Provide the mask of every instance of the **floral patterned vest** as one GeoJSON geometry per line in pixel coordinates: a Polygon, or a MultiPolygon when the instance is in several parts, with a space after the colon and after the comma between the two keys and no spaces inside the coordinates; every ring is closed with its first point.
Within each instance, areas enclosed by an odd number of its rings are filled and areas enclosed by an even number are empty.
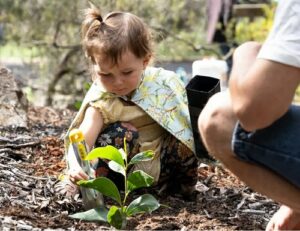
{"type": "MultiPolygon", "coordinates": [[[[132,95],[130,99],[125,99],[133,102],[141,108],[159,124],[184,144],[195,153],[193,136],[191,126],[186,93],[183,83],[174,72],[165,70],[161,68],[148,67],[145,71],[141,82],[139,86],[132,95]]],[[[94,83],[87,93],[78,112],[69,129],[67,135],[71,129],[79,127],[83,119],[87,107],[89,103],[100,99],[104,100],[111,97],[119,97],[114,94],[106,92],[104,88],[94,83]]],[[[68,146],[68,139],[65,139],[66,151],[68,146]]]]}

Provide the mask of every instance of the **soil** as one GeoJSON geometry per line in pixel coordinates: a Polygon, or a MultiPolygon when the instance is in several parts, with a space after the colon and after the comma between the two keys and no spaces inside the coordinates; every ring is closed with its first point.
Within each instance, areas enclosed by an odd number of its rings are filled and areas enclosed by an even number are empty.
{"type": "MultiPolygon", "coordinates": [[[[75,113],[68,110],[57,110],[47,107],[30,107],[28,111],[29,128],[1,128],[0,134],[0,230],[93,230],[113,229],[106,223],[89,222],[71,219],[67,216],[83,210],[80,198],[68,199],[55,194],[53,186],[58,182],[57,178],[65,167],[64,157],[63,136],[75,113]]],[[[242,230],[264,229],[268,221],[278,208],[278,204],[267,198],[251,190],[219,163],[215,161],[201,164],[198,170],[199,176],[197,187],[197,194],[193,200],[185,200],[179,196],[169,196],[161,197],[153,193],[163,206],[151,214],[143,214],[130,218],[127,224],[127,229],[133,230],[242,230]]],[[[112,201],[106,200],[108,207],[112,201]]]]}

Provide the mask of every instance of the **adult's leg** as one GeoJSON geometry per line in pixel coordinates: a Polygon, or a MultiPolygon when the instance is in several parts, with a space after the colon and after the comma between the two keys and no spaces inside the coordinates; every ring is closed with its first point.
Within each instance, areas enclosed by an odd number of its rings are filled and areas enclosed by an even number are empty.
{"type": "MultiPolygon", "coordinates": [[[[207,104],[200,115],[198,122],[199,128],[203,141],[209,152],[222,162],[236,175],[253,189],[279,202],[284,204],[293,209],[293,214],[297,216],[292,216],[292,218],[296,217],[300,217],[300,189],[290,183],[277,174],[270,170],[261,166],[240,160],[232,151],[231,146],[232,137],[234,128],[237,121],[232,111],[231,100],[229,92],[221,92],[212,97],[207,104]]],[[[294,224],[298,222],[290,222],[294,224]]],[[[295,227],[288,227],[291,229],[295,227]]]]}

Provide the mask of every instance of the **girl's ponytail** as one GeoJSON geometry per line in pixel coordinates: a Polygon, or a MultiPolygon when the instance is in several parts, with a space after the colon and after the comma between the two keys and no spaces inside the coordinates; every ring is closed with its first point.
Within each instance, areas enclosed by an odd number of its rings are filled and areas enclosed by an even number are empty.
{"type": "Polygon", "coordinates": [[[84,15],[84,19],[82,25],[81,32],[82,36],[82,40],[84,40],[90,38],[94,36],[96,31],[100,25],[101,24],[103,23],[103,19],[99,10],[93,4],[92,7],[85,10],[84,15]]]}

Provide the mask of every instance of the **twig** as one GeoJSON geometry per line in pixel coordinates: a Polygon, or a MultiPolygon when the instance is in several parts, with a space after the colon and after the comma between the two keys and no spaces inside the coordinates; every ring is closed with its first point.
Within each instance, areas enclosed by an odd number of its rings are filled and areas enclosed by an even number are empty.
{"type": "Polygon", "coordinates": [[[33,179],[40,180],[48,180],[48,178],[41,177],[31,176],[29,175],[16,172],[14,172],[15,174],[20,176],[23,177],[28,178],[28,177],[33,179]]]}
{"type": "Polygon", "coordinates": [[[203,210],[208,218],[212,218],[212,217],[205,209],[203,210]]]}
{"type": "Polygon", "coordinates": [[[243,197],[241,201],[237,206],[236,210],[238,210],[244,205],[246,198],[247,197],[243,197]]]}
{"type": "MultiPolygon", "coordinates": [[[[49,178],[40,177],[32,176],[22,173],[16,172],[19,171],[22,172],[22,171],[17,168],[14,168],[18,171],[14,171],[11,170],[10,172],[12,172],[12,173],[22,177],[25,178],[30,178],[38,180],[48,180],[49,178]]],[[[0,163],[0,167],[9,168],[8,166],[1,164],[0,163]]]]}
{"type": "MultiPolygon", "coordinates": [[[[9,148],[2,148],[4,149],[0,149],[0,153],[8,153],[8,155],[10,155],[14,157],[14,159],[18,158],[24,160],[26,159],[26,155],[23,154],[23,153],[16,151],[13,150],[9,148]]],[[[9,157],[2,156],[1,154],[1,157],[7,158],[9,157]]]]}
{"type": "Polygon", "coordinates": [[[20,136],[14,139],[10,139],[5,137],[0,136],[0,142],[2,141],[8,143],[16,143],[20,141],[25,141],[25,140],[29,141],[27,140],[31,141],[35,141],[38,139],[31,139],[27,136],[20,136]]]}
{"type": "Polygon", "coordinates": [[[247,209],[243,210],[240,211],[244,213],[259,214],[265,214],[266,212],[262,210],[247,209]]]}
{"type": "MultiPolygon", "coordinates": [[[[0,151],[1,154],[0,157],[10,161],[12,161],[16,162],[16,160],[10,157],[5,156],[3,152],[2,154],[0,151]]],[[[17,163],[8,163],[11,164],[19,164],[17,163]]],[[[16,151],[15,153],[17,153],[16,151]]],[[[12,150],[11,149],[11,151],[12,151],[12,150]]]]}
{"type": "Polygon", "coordinates": [[[34,190],[32,190],[32,202],[35,204],[37,204],[34,190]]]}
{"type": "Polygon", "coordinates": [[[215,175],[216,177],[216,174],[210,174],[204,181],[205,184],[207,185],[211,180],[215,175]]]}
{"type": "Polygon", "coordinates": [[[0,148],[12,148],[16,149],[30,146],[35,146],[41,143],[39,142],[41,141],[34,141],[32,142],[19,144],[15,144],[9,143],[11,144],[0,145],[0,148]]]}
{"type": "Polygon", "coordinates": [[[199,45],[197,46],[188,40],[184,39],[180,37],[175,34],[172,33],[164,28],[155,26],[151,26],[154,30],[161,31],[166,34],[175,39],[184,43],[189,46],[195,51],[197,52],[203,50],[208,51],[215,54],[218,57],[220,57],[220,54],[215,50],[206,46],[199,45]]]}
{"type": "Polygon", "coordinates": [[[251,209],[256,209],[266,204],[268,204],[274,202],[270,199],[265,199],[267,200],[263,200],[249,204],[248,207],[251,209]]]}
{"type": "Polygon", "coordinates": [[[6,142],[10,143],[11,141],[12,140],[5,137],[1,137],[0,135],[0,142],[3,141],[1,142],[6,142]]]}
{"type": "Polygon", "coordinates": [[[31,189],[31,188],[24,186],[9,182],[5,181],[1,181],[0,183],[4,183],[10,185],[14,187],[18,187],[23,189],[26,190],[30,191],[31,189]]]}

